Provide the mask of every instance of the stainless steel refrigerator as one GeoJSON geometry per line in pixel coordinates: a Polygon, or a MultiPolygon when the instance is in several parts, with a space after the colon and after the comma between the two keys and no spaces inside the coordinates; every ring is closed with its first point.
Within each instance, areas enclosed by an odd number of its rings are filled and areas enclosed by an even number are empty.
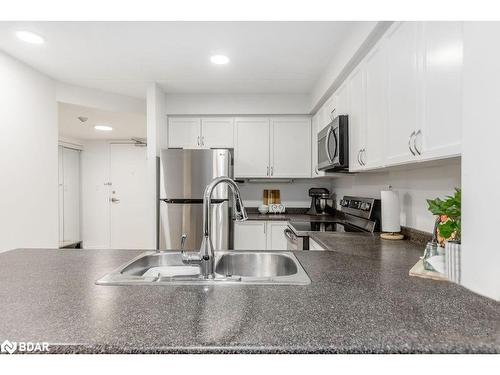
{"type": "MultiPolygon", "coordinates": [[[[158,190],[159,198],[158,243],[160,249],[174,249],[199,250],[203,233],[202,214],[203,192],[208,183],[214,178],[222,176],[233,177],[232,168],[232,155],[230,150],[226,149],[194,150],[174,149],[162,149],[159,166],[159,186],[158,190]]],[[[215,189],[212,196],[211,206],[212,240],[215,250],[222,250],[229,249],[232,220],[230,220],[229,191],[226,184],[220,184],[215,189]]]]}

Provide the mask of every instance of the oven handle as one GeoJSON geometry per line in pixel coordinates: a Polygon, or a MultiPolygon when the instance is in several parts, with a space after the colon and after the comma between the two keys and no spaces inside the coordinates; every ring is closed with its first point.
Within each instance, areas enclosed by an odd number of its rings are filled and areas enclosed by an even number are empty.
{"type": "Polygon", "coordinates": [[[335,132],[333,132],[333,127],[330,127],[327,134],[325,144],[325,148],[327,157],[329,161],[329,163],[332,163],[333,161],[330,153],[329,146],[329,142],[331,134],[335,132]]]}
{"type": "Polygon", "coordinates": [[[284,228],[284,233],[285,237],[291,242],[295,244],[297,239],[292,231],[288,228],[287,228],[285,230],[284,228]]]}

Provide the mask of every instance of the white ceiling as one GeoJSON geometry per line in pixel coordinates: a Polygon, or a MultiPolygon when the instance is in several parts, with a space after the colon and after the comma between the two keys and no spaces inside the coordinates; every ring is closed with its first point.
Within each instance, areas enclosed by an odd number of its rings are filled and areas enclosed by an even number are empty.
{"type": "Polygon", "coordinates": [[[81,140],[112,139],[128,139],[135,137],[146,138],[146,119],[145,115],[135,113],[115,112],[63,103],[58,103],[59,127],[59,136],[81,140]],[[98,131],[93,128],[98,124],[113,126],[113,130],[109,132],[98,131]],[[87,121],[83,123],[77,119],[80,116],[88,117],[87,121]]]}
{"type": "Polygon", "coordinates": [[[328,22],[0,22],[0,49],[58,80],[74,84],[137,97],[145,97],[147,82],[156,81],[168,93],[309,93],[340,47],[342,43],[356,27],[357,22],[332,21],[328,22]],[[46,43],[40,46],[23,43],[14,36],[13,31],[21,29],[35,32],[45,37],[46,43]],[[217,66],[210,63],[209,58],[213,54],[225,54],[232,60],[227,66],[217,66]]]}

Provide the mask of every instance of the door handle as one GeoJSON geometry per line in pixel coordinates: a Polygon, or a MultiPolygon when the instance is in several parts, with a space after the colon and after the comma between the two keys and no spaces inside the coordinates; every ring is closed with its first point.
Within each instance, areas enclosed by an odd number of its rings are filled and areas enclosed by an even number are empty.
{"type": "Polygon", "coordinates": [[[413,142],[413,147],[418,154],[419,155],[421,155],[421,150],[418,149],[416,143],[417,139],[419,134],[422,134],[422,131],[419,129],[415,134],[415,136],[413,142]]]}
{"type": "Polygon", "coordinates": [[[269,166],[267,166],[266,172],[266,176],[269,176],[269,166]]]}
{"type": "Polygon", "coordinates": [[[408,147],[413,156],[416,156],[416,154],[413,150],[411,146],[411,143],[412,139],[415,135],[415,131],[413,131],[410,135],[408,142],[408,147]]]}
{"type": "Polygon", "coordinates": [[[198,136],[197,139],[197,145],[200,146],[200,136],[198,136]]]}
{"type": "Polygon", "coordinates": [[[274,167],[272,166],[271,165],[270,172],[270,176],[273,176],[274,171],[274,167]]]}
{"type": "Polygon", "coordinates": [[[363,156],[366,152],[366,148],[365,150],[364,148],[360,150],[360,160],[363,166],[366,166],[366,164],[364,160],[363,161],[363,156]]]}
{"type": "Polygon", "coordinates": [[[329,147],[329,143],[330,137],[333,132],[333,128],[331,126],[328,131],[325,143],[325,148],[327,157],[330,163],[334,162],[333,161],[330,152],[329,147]]]}
{"type": "Polygon", "coordinates": [[[362,166],[362,163],[360,159],[361,152],[361,148],[358,152],[357,157],[358,164],[362,166]]]}
{"type": "Polygon", "coordinates": [[[111,199],[110,197],[110,201],[113,203],[119,203],[120,201],[120,199],[112,197],[111,199]]]}

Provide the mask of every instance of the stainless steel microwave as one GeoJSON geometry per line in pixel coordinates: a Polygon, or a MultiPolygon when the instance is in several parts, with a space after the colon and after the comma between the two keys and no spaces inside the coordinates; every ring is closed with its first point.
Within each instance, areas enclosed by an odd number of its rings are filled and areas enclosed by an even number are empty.
{"type": "Polygon", "coordinates": [[[338,171],[347,170],[349,166],[349,151],[348,128],[348,115],[340,115],[333,119],[331,123],[318,133],[318,137],[317,139],[318,145],[317,149],[318,155],[318,170],[338,171]]]}

